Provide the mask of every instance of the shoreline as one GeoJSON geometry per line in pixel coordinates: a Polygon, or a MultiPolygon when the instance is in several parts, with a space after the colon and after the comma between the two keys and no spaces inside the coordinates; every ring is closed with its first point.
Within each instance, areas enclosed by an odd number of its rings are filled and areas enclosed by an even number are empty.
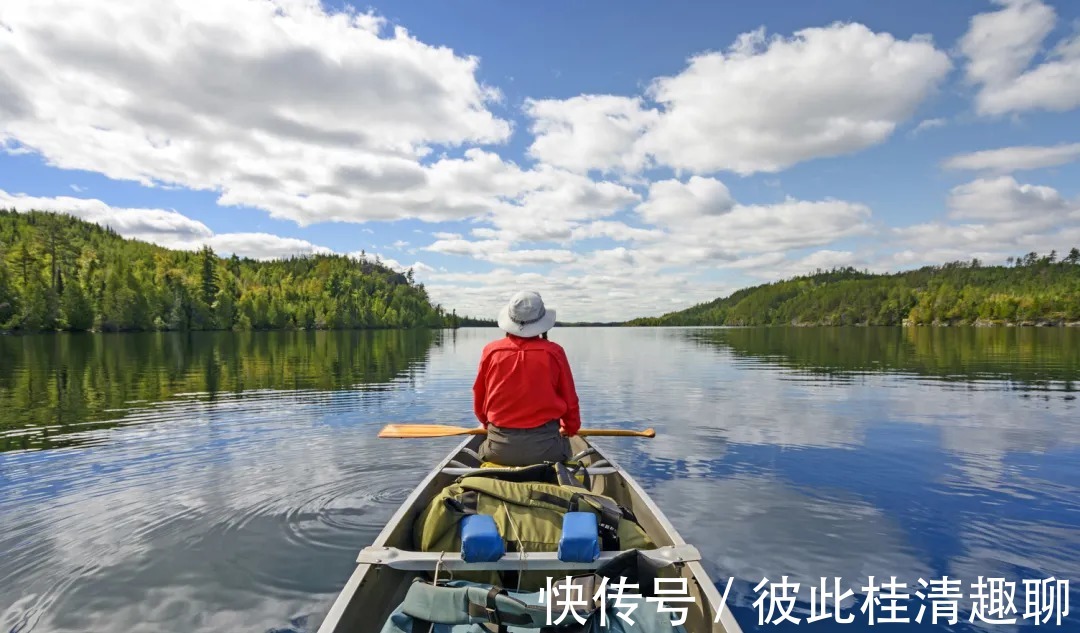
{"type": "MultiPolygon", "coordinates": [[[[1033,320],[1014,322],[980,320],[973,322],[950,322],[914,323],[906,319],[900,324],[885,324],[853,323],[849,324],[805,323],[750,325],[703,324],[693,325],[641,325],[600,323],[596,324],[576,323],[558,325],[565,328],[635,328],[646,327],[669,328],[705,327],[754,328],[857,328],[878,327],[901,328],[1080,328],[1080,321],[1048,320],[1033,320]]],[[[319,329],[292,328],[236,330],[40,330],[33,331],[15,330],[0,330],[0,336],[80,334],[110,335],[117,334],[158,334],[225,333],[336,332],[413,331],[419,330],[438,331],[496,327],[481,325],[433,328],[428,327],[406,328],[396,328],[386,327],[319,329]]]]}

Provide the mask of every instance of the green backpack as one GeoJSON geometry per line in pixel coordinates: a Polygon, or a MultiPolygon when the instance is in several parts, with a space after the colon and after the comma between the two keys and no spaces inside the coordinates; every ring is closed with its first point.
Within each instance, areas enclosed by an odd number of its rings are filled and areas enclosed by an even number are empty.
{"type": "MultiPolygon", "coordinates": [[[[414,547],[421,551],[458,552],[461,547],[459,522],[473,512],[492,516],[509,552],[557,552],[562,530],[563,517],[567,511],[590,511],[597,514],[602,550],[651,549],[655,546],[629,510],[619,505],[610,497],[591,492],[588,488],[588,473],[579,468],[572,469],[561,463],[547,463],[519,468],[484,468],[460,477],[432,500],[418,518],[414,529],[414,547]]],[[[500,581],[497,571],[454,572],[454,578],[496,584],[500,581]]],[[[522,590],[535,590],[544,585],[545,575],[524,573],[520,579],[522,590]]]]}

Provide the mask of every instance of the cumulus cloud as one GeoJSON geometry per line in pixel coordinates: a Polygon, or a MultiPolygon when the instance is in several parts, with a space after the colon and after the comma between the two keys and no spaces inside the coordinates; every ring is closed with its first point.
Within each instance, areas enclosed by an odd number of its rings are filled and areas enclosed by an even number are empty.
{"type": "MultiPolygon", "coordinates": [[[[510,216],[500,221],[501,229],[473,229],[473,240],[450,234],[423,248],[428,251],[463,256],[504,265],[565,264],[578,272],[605,266],[631,267],[635,270],[696,266],[728,265],[764,253],[780,253],[778,264],[786,251],[824,246],[844,238],[871,234],[870,209],[864,205],[840,200],[803,201],[791,198],[776,204],[747,205],[736,202],[727,187],[717,179],[695,176],[684,182],[674,179],[652,183],[645,198],[634,210],[645,226],[634,227],[618,221],[596,220],[577,223],[540,216],[510,216]],[[566,249],[514,249],[518,241],[558,241],[570,246],[574,241],[602,237],[635,244],[633,250],[622,247],[578,254],[566,249]]],[[[818,262],[806,261],[811,270],[818,262]]]]}
{"type": "Polygon", "coordinates": [[[645,157],[635,142],[659,117],[657,110],[644,108],[641,99],[609,95],[582,95],[568,99],[527,100],[524,112],[534,121],[530,129],[536,138],[528,150],[530,155],[546,163],[581,172],[592,170],[634,172],[645,166],[645,157]]]}
{"type": "Polygon", "coordinates": [[[901,249],[892,256],[892,262],[899,264],[938,264],[945,261],[966,260],[973,258],[1000,263],[1008,257],[1022,255],[1032,251],[1043,253],[1053,249],[1063,252],[1080,243],[1080,199],[1068,199],[1054,188],[1021,183],[1008,175],[995,178],[980,179],[954,187],[950,192],[948,200],[949,210],[945,221],[936,221],[892,229],[901,249]]]}
{"type": "Polygon", "coordinates": [[[871,210],[864,205],[840,200],[803,201],[790,198],[780,203],[765,205],[743,205],[734,201],[726,187],[715,179],[695,176],[685,183],[675,180],[659,181],[650,187],[648,200],[638,207],[638,213],[646,220],[669,229],[669,238],[663,243],[664,248],[653,252],[654,258],[673,263],[698,263],[709,259],[733,260],[739,254],[763,253],[822,246],[842,238],[868,234],[871,230],[869,223],[871,210]]]}
{"type": "Polygon", "coordinates": [[[650,185],[648,200],[638,207],[639,214],[647,221],[661,224],[690,220],[703,216],[717,216],[731,210],[735,203],[727,187],[718,179],[693,176],[686,183],[673,179],[656,182],[650,185]]]}
{"type": "Polygon", "coordinates": [[[334,253],[331,249],[315,245],[308,241],[296,238],[288,238],[266,233],[229,233],[214,235],[206,241],[215,251],[230,254],[234,253],[241,256],[264,260],[286,258],[291,256],[334,253]]]}
{"type": "Polygon", "coordinates": [[[230,233],[216,234],[203,223],[172,210],[140,208],[119,208],[111,206],[101,200],[60,196],[51,198],[12,194],[0,189],[0,208],[10,208],[18,211],[41,210],[65,213],[83,220],[111,228],[123,237],[154,243],[171,249],[194,250],[208,244],[218,253],[261,259],[269,259],[309,254],[332,253],[330,249],[315,245],[305,240],[264,233],[230,233]]]}
{"type": "Polygon", "coordinates": [[[442,193],[448,180],[488,177],[501,161],[479,153],[463,159],[420,164],[434,147],[506,142],[512,127],[487,108],[501,96],[476,78],[479,60],[420,42],[402,28],[389,29],[381,18],[367,14],[327,12],[318,2],[235,0],[204,2],[131,3],[115,0],[87,4],[70,0],[16,0],[0,6],[0,20],[6,27],[0,46],[5,65],[0,82],[5,109],[0,128],[0,142],[39,152],[52,166],[93,171],[149,185],[162,183],[220,192],[220,204],[253,206],[296,221],[466,217],[483,211],[491,196],[470,196],[467,182],[442,193]]]}
{"type": "Polygon", "coordinates": [[[809,274],[819,269],[824,270],[847,266],[866,267],[865,261],[854,252],[823,249],[798,258],[789,258],[785,253],[772,253],[757,257],[741,260],[727,266],[747,269],[748,274],[764,280],[774,280],[809,274]]]}
{"type": "Polygon", "coordinates": [[[1030,170],[1063,165],[1076,161],[1080,156],[1080,143],[1049,146],[1019,146],[980,151],[953,156],[943,164],[948,169],[986,171],[1005,173],[1021,170],[1030,170]]]}
{"type": "Polygon", "coordinates": [[[486,272],[429,272],[425,278],[426,287],[433,300],[455,308],[458,313],[493,318],[511,295],[523,288],[537,290],[548,304],[558,310],[560,320],[623,320],[647,314],[658,314],[713,298],[732,289],[716,283],[703,283],[684,271],[678,271],[665,275],[642,274],[642,269],[611,255],[606,251],[595,251],[570,264],[556,266],[549,273],[519,272],[507,267],[500,266],[486,272]],[[595,266],[600,261],[603,268],[595,266]]]}
{"type": "Polygon", "coordinates": [[[474,259],[507,265],[543,264],[550,263],[568,263],[574,260],[574,254],[568,250],[548,249],[533,249],[511,250],[511,243],[497,239],[472,241],[463,239],[441,239],[427,246],[422,250],[445,254],[466,256],[474,259]]]}
{"type": "Polygon", "coordinates": [[[968,30],[959,42],[959,49],[967,59],[965,71],[968,82],[979,87],[975,102],[979,114],[994,115],[1038,109],[1053,111],[1065,111],[1080,106],[1080,32],[1062,40],[1049,51],[1040,63],[1032,64],[1058,20],[1055,10],[1039,0],[997,0],[1000,10],[976,15],[971,19],[968,30]]]}
{"type": "Polygon", "coordinates": [[[653,80],[645,96],[659,107],[651,108],[641,99],[596,95],[529,103],[525,111],[533,117],[537,139],[531,150],[535,156],[580,170],[641,168],[650,156],[659,164],[700,173],[728,170],[741,174],[779,171],[804,160],[852,153],[883,142],[934,91],[952,67],[948,57],[923,36],[901,41],[886,33],[876,33],[861,24],[836,24],[825,27],[804,29],[789,37],[766,37],[764,29],[741,34],[726,52],[709,52],[692,57],[682,73],[653,80]]]}
{"type": "Polygon", "coordinates": [[[775,36],[767,40],[763,29],[741,35],[726,54],[717,52],[695,56],[682,74],[654,81],[649,95],[666,108],[663,118],[644,140],[645,147],[667,165],[699,171],[727,169],[744,175],[759,171],[774,172],[810,158],[846,154],[880,143],[893,133],[898,123],[908,118],[944,77],[952,65],[947,56],[926,39],[899,40],[886,33],[875,33],[861,24],[835,24],[828,27],[804,29],[787,38],[775,36]]]}
{"type": "Polygon", "coordinates": [[[145,208],[115,208],[98,199],[77,198],[65,196],[51,197],[36,197],[23,194],[12,194],[0,189],[0,208],[10,208],[18,211],[45,210],[65,213],[86,221],[108,227],[125,237],[156,243],[169,248],[190,249],[193,244],[207,239],[213,236],[211,229],[201,222],[189,218],[173,210],[145,208]]]}
{"type": "Polygon", "coordinates": [[[1011,176],[992,179],[980,179],[951,189],[949,198],[950,216],[957,219],[998,221],[1017,220],[1028,218],[1055,220],[1065,219],[1076,205],[1063,198],[1059,192],[1053,188],[1019,183],[1011,176]]]}

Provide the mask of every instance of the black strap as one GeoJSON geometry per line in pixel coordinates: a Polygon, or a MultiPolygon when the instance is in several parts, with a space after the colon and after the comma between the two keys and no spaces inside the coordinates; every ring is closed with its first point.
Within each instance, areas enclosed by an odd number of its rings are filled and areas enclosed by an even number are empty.
{"type": "Polygon", "coordinates": [[[619,522],[622,516],[616,511],[614,512],[603,503],[600,508],[600,515],[598,521],[598,529],[603,549],[611,551],[618,551],[622,550],[618,533],[619,522]]]}
{"type": "Polygon", "coordinates": [[[489,621],[497,625],[500,625],[500,630],[502,627],[502,623],[499,616],[496,599],[498,595],[505,592],[505,590],[496,586],[492,586],[489,590],[486,597],[486,604],[489,616],[489,621]]]}
{"type": "Polygon", "coordinates": [[[591,481],[587,470],[581,463],[577,464],[573,470],[569,469],[565,463],[559,462],[554,465],[558,480],[560,485],[577,489],[582,488],[588,490],[591,488],[591,481]],[[579,482],[576,478],[577,472],[584,470],[584,482],[579,482]]]}
{"type": "Polygon", "coordinates": [[[412,622],[411,633],[433,633],[434,629],[434,624],[429,621],[416,618],[412,618],[412,622]]]}
{"type": "Polygon", "coordinates": [[[579,463],[575,469],[575,477],[578,470],[580,470],[583,476],[583,486],[587,489],[591,489],[591,476],[589,472],[587,467],[579,463]]]}
{"type": "Polygon", "coordinates": [[[460,495],[460,499],[449,497],[445,497],[445,504],[450,507],[453,511],[463,514],[468,515],[478,514],[478,504],[479,492],[470,490],[460,495]]]}
{"type": "Polygon", "coordinates": [[[597,569],[595,573],[601,577],[606,577],[611,581],[617,582],[623,577],[627,578],[629,582],[637,582],[640,587],[639,595],[646,598],[655,596],[655,580],[658,576],[661,569],[670,565],[669,563],[655,561],[643,555],[637,550],[629,550],[615,557],[597,569]]]}
{"type": "Polygon", "coordinates": [[[554,484],[559,481],[550,461],[537,464],[521,467],[491,468],[482,468],[474,470],[457,478],[459,483],[467,478],[483,477],[518,483],[534,482],[539,483],[549,483],[554,484]]]}
{"type": "Polygon", "coordinates": [[[498,609],[497,596],[503,595],[525,606],[521,601],[509,596],[505,588],[495,585],[490,588],[485,597],[485,603],[481,605],[470,601],[468,607],[468,612],[471,617],[483,618],[489,623],[497,625],[501,631],[508,625],[528,625],[533,621],[527,614],[511,614],[501,613],[498,609]]]}

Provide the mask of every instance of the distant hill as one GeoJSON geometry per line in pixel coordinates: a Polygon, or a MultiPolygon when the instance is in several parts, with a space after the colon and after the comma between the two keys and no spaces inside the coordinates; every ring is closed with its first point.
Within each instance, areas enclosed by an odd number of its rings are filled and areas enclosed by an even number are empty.
{"type": "Polygon", "coordinates": [[[1055,252],[1042,257],[1035,252],[1011,261],[1009,266],[983,266],[977,261],[952,263],[890,274],[872,274],[851,268],[840,268],[743,289],[725,297],[657,317],[637,318],[626,323],[634,326],[677,325],[873,325],[930,324],[1060,324],[1080,321],[1080,251],[1074,248],[1061,260],[1055,252]]]}
{"type": "Polygon", "coordinates": [[[37,211],[24,213],[0,209],[0,329],[26,331],[71,330],[135,331],[146,330],[411,328],[416,327],[454,327],[467,320],[432,304],[422,283],[414,283],[411,270],[402,274],[367,258],[357,259],[339,255],[318,255],[266,261],[235,257],[221,258],[208,248],[197,251],[180,251],[122,237],[112,230],[65,215],[37,211]]]}

